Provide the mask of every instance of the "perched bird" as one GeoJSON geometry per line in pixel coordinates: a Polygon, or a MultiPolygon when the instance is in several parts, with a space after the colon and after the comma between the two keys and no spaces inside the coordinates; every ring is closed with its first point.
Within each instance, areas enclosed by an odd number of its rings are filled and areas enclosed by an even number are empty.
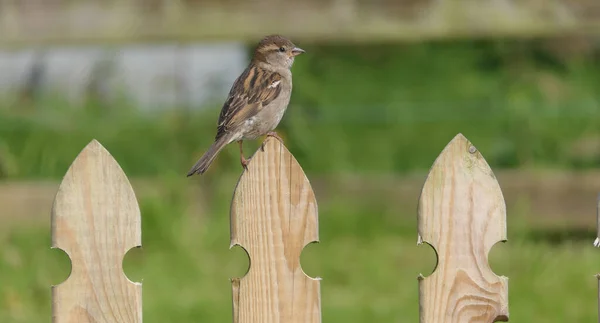
{"type": "Polygon", "coordinates": [[[258,44],[249,65],[235,81],[223,106],[218,120],[217,131],[214,142],[188,173],[188,177],[195,174],[201,174],[205,172],[221,150],[227,145],[235,141],[239,143],[240,153],[240,160],[243,167],[247,168],[248,160],[243,155],[243,140],[253,140],[263,135],[271,136],[281,141],[283,140],[273,130],[277,127],[283,116],[289,103],[292,90],[292,75],[291,70],[295,57],[306,51],[294,45],[290,40],[278,35],[271,35],[262,39],[258,44]]]}

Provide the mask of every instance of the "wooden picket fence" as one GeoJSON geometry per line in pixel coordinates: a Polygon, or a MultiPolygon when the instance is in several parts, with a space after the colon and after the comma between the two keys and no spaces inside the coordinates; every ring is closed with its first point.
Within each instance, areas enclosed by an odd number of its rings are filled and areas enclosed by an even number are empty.
{"type": "MultiPolygon", "coordinates": [[[[488,253],[495,243],[506,240],[506,207],[500,187],[490,167],[475,147],[459,133],[444,149],[433,165],[423,187],[418,206],[418,243],[428,243],[437,251],[438,261],[435,271],[428,277],[419,276],[420,323],[486,323],[508,320],[508,278],[495,275],[488,264],[488,253]]],[[[248,251],[251,267],[246,277],[232,279],[233,323],[321,323],[321,280],[306,276],[300,265],[300,253],[307,244],[318,240],[318,209],[314,193],[301,167],[287,149],[276,139],[268,138],[263,149],[258,149],[236,187],[231,208],[231,246],[240,245],[248,251]]],[[[141,216],[134,192],[125,174],[106,149],[94,139],[76,158],[61,183],[52,210],[52,247],[64,250],[72,260],[72,273],[66,281],[52,288],[53,323],[79,323],[96,322],[135,323],[142,322],[142,285],[128,280],[122,270],[122,260],[128,250],[141,245],[141,216]]]]}

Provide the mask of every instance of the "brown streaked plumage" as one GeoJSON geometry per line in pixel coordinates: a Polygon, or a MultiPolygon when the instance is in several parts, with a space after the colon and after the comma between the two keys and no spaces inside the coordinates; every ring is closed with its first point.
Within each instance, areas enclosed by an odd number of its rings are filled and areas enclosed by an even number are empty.
{"type": "Polygon", "coordinates": [[[255,50],[250,64],[235,81],[221,110],[218,121],[217,130],[214,142],[205,153],[190,170],[187,175],[201,174],[205,172],[221,150],[227,145],[235,141],[239,143],[240,153],[240,161],[243,167],[247,168],[248,160],[244,157],[242,146],[243,140],[252,140],[264,135],[275,137],[280,140],[279,136],[273,131],[279,123],[288,106],[292,89],[292,77],[291,68],[297,55],[305,52],[297,47],[289,40],[279,35],[270,35],[261,40],[255,50]]]}

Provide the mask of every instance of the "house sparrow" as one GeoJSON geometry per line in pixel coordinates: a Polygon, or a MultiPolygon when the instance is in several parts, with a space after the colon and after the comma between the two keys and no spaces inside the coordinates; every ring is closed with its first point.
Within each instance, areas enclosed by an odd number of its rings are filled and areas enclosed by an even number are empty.
{"type": "Polygon", "coordinates": [[[221,110],[218,122],[215,140],[210,147],[191,169],[186,176],[201,174],[205,172],[221,150],[228,144],[237,141],[240,149],[240,160],[243,167],[247,169],[248,160],[243,156],[243,140],[252,140],[266,134],[282,141],[274,130],[281,120],[288,106],[292,90],[292,75],[291,70],[295,57],[305,52],[304,50],[295,46],[290,40],[278,35],[270,35],[261,40],[255,50],[251,61],[248,66],[235,81],[221,110]]]}

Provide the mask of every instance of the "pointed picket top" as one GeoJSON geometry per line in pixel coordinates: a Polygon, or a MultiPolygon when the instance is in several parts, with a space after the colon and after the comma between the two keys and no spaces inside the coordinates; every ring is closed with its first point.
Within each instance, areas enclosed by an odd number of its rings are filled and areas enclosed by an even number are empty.
{"type": "Polygon", "coordinates": [[[303,271],[300,264],[300,256],[304,247],[311,242],[318,242],[318,226],[317,205],[313,190],[301,167],[285,146],[276,139],[268,137],[264,144],[264,152],[260,147],[248,164],[248,170],[244,171],[235,190],[231,210],[231,247],[238,245],[246,250],[250,259],[250,269],[244,277],[232,279],[233,293],[233,323],[321,323],[320,302],[320,281],[307,276],[303,271]]]}
{"type": "Polygon", "coordinates": [[[141,225],[140,212],[134,192],[126,176],[118,164],[106,149],[97,140],[92,140],[79,154],[68,170],[58,190],[52,210],[52,247],[61,249],[67,253],[71,260],[72,268],[69,278],[59,285],[52,287],[53,323],[83,323],[100,322],[139,323],[143,320],[141,303],[142,295],[141,284],[129,282],[122,269],[122,262],[125,254],[132,248],[141,246],[141,225]]]}
{"type": "Polygon", "coordinates": [[[500,187],[488,164],[477,150],[462,134],[458,134],[445,148],[436,160],[428,176],[421,193],[418,210],[418,224],[419,244],[426,242],[435,249],[438,257],[437,268],[429,277],[419,277],[420,299],[420,323],[486,323],[508,320],[508,278],[495,275],[488,264],[488,253],[495,243],[506,240],[506,207],[500,187]]]}

